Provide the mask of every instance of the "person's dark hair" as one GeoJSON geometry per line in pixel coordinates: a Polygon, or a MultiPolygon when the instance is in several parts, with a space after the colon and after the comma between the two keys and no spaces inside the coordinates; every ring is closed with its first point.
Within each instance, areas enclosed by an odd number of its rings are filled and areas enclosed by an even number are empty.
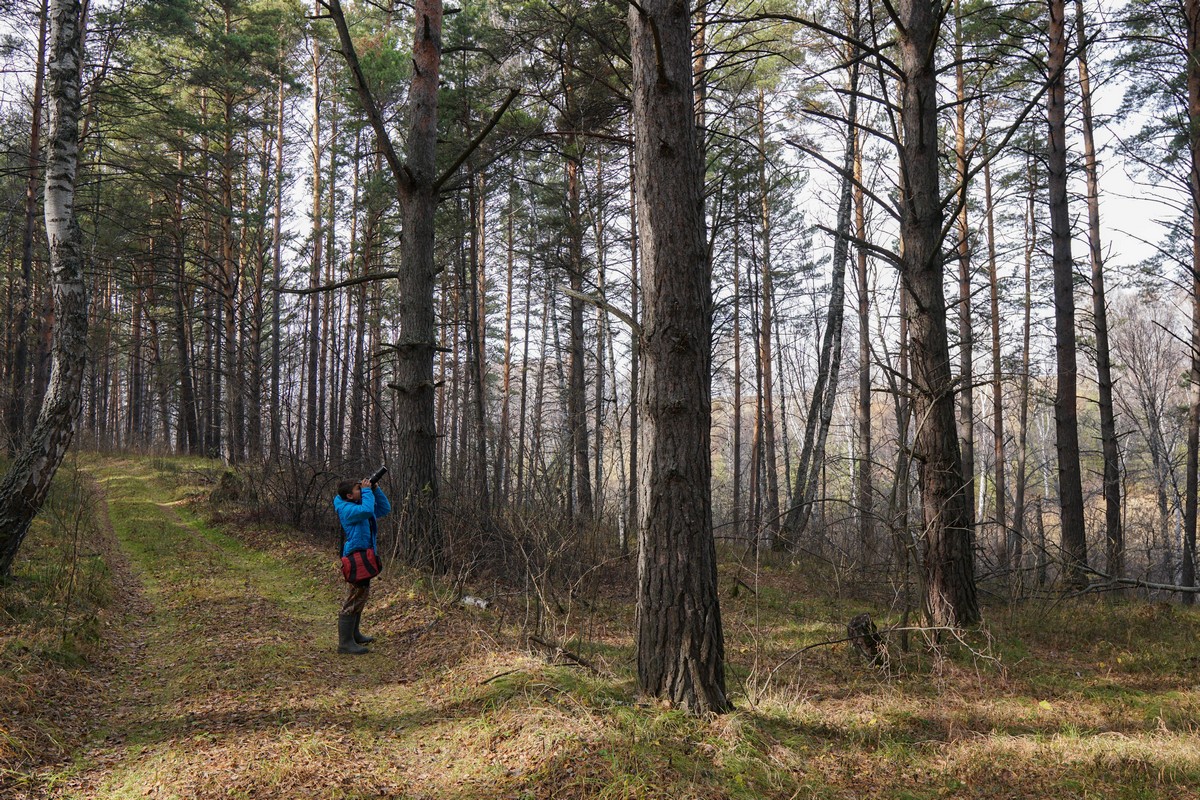
{"type": "Polygon", "coordinates": [[[338,483],[336,490],[338,495],[344,499],[348,500],[353,490],[359,483],[358,481],[350,480],[345,480],[338,483]]]}

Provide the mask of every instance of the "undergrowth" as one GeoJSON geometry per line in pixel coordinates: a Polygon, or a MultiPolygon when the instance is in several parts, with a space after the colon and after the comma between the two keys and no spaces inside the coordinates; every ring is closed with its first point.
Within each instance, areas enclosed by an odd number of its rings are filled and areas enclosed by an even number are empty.
{"type": "Polygon", "coordinates": [[[0,706],[0,786],[24,766],[49,756],[60,755],[78,743],[80,733],[68,716],[43,713],[47,705],[67,703],[87,686],[86,668],[102,654],[105,611],[113,602],[113,587],[106,543],[96,511],[97,495],[75,459],[68,459],[58,471],[41,513],[35,518],[13,565],[11,577],[0,586],[0,696],[6,699],[0,706]]]}

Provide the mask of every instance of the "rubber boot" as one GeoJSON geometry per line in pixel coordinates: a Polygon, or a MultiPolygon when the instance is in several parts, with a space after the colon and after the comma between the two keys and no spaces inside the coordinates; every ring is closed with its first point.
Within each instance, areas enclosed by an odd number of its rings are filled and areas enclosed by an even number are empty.
{"type": "Polygon", "coordinates": [[[339,645],[338,652],[345,654],[364,654],[368,652],[366,648],[356,642],[354,637],[355,621],[355,615],[339,615],[338,620],[339,645]]]}
{"type": "Polygon", "coordinates": [[[361,620],[362,612],[359,612],[352,615],[354,619],[354,628],[353,637],[355,642],[361,645],[367,644],[373,641],[375,637],[369,636],[362,634],[359,627],[361,620]]]}

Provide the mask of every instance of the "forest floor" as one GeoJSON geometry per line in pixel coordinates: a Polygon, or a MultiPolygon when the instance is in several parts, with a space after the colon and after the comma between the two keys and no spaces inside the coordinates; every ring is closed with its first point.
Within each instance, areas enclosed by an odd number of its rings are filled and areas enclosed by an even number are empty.
{"type": "Polygon", "coordinates": [[[338,656],[334,621],[344,591],[328,544],[214,509],[203,498],[214,468],[182,460],[83,456],[66,471],[0,599],[0,797],[9,798],[676,798],[1136,798],[1200,798],[1200,615],[1166,603],[1078,601],[988,607],[986,624],[966,639],[934,647],[918,638],[884,670],[866,667],[844,643],[805,647],[842,638],[848,618],[868,609],[884,624],[899,621],[885,609],[839,597],[832,582],[785,560],[754,570],[723,564],[721,582],[730,687],[737,710],[702,720],[639,699],[633,673],[631,570],[625,569],[560,616],[540,638],[561,641],[576,658],[528,650],[528,600],[498,591],[489,609],[463,606],[456,588],[391,566],[375,584],[363,628],[378,637],[365,657],[338,656]]]}

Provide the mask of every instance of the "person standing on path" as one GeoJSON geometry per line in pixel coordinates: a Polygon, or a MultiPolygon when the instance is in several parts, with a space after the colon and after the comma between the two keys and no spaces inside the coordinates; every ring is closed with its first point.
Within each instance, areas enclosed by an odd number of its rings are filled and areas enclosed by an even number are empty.
{"type": "MultiPolygon", "coordinates": [[[[390,503],[381,489],[371,483],[370,478],[359,481],[343,481],[339,483],[333,503],[344,533],[343,558],[359,550],[375,550],[377,546],[377,520],[391,512],[390,503]]],[[[360,631],[361,616],[370,592],[370,578],[351,583],[349,593],[340,611],[338,623],[339,638],[338,653],[361,654],[369,652],[363,645],[373,641],[373,637],[365,636],[360,631]]]]}

